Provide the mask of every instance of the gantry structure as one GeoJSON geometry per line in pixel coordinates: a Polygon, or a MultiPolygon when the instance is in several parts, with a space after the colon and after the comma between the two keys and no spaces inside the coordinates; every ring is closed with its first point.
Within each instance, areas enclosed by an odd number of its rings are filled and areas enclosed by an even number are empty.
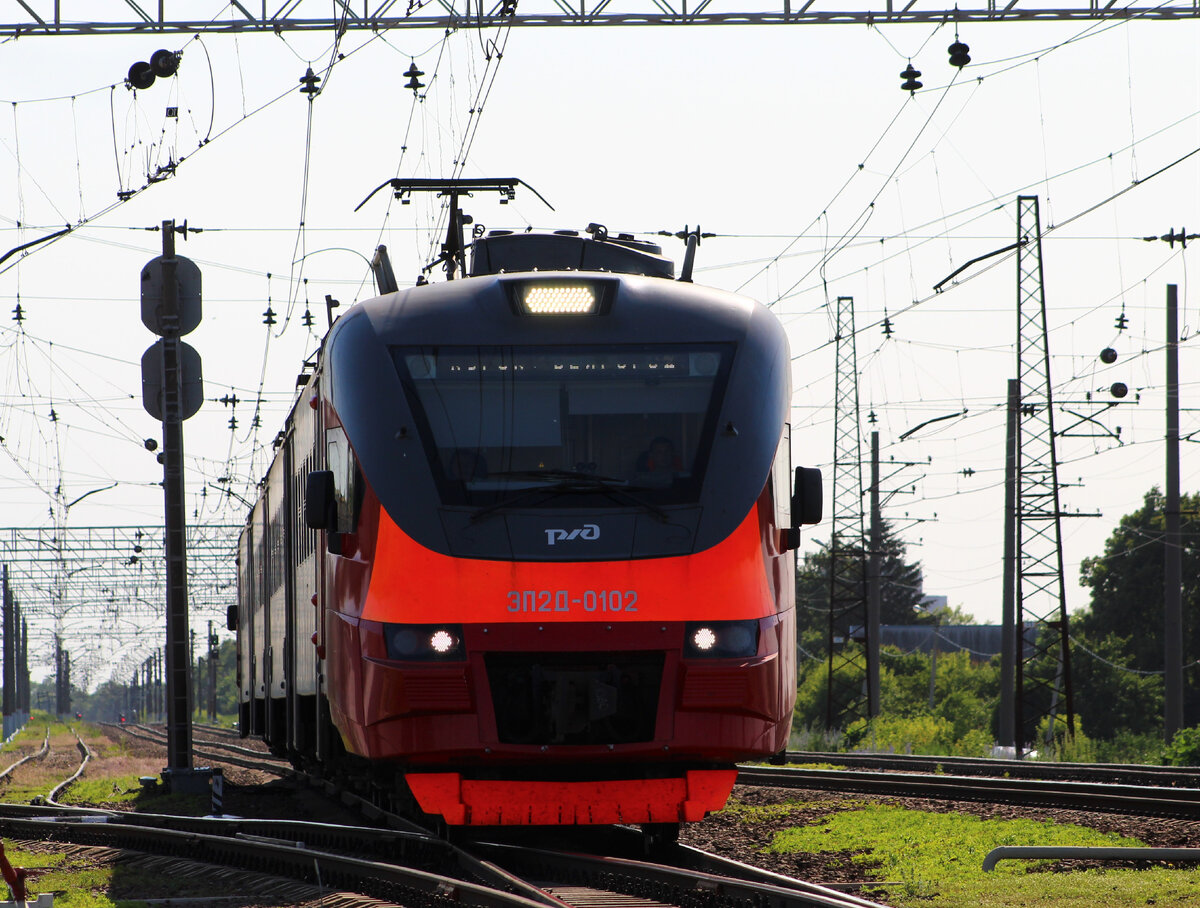
{"type": "Polygon", "coordinates": [[[1168,0],[1164,3],[1117,4],[1116,0],[1075,0],[991,0],[957,7],[933,2],[886,0],[872,4],[843,3],[836,0],[788,0],[764,10],[731,0],[492,0],[276,0],[257,2],[249,0],[128,0],[101,4],[92,0],[3,0],[0,4],[0,36],[47,36],[119,34],[274,33],[297,31],[380,31],[409,28],[450,29],[514,26],[549,27],[856,24],[872,26],[908,23],[1044,21],[1088,21],[1114,19],[1170,20],[1200,18],[1200,0],[1168,0]]]}
{"type": "MultiPolygon", "coordinates": [[[[152,651],[160,647],[165,636],[166,582],[162,526],[111,526],[107,527],[31,528],[0,528],[0,565],[6,565],[7,584],[29,624],[29,647],[35,664],[51,663],[56,644],[70,650],[75,680],[106,680],[110,671],[120,681],[152,651]]],[[[237,602],[236,547],[240,526],[201,524],[187,528],[189,609],[196,627],[209,619],[224,628],[227,608],[237,602]]]]}

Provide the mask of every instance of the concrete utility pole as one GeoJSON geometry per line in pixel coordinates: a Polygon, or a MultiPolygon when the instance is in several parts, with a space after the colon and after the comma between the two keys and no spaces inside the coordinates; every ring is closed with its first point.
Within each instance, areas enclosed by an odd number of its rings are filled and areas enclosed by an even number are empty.
{"type": "Polygon", "coordinates": [[[998,719],[998,744],[1007,747],[1015,747],[1015,658],[1023,633],[1016,625],[1016,505],[1019,409],[1020,405],[1020,380],[1009,379],[1007,394],[1005,497],[1001,639],[1000,703],[998,719]]]}
{"type": "Polygon", "coordinates": [[[8,581],[8,568],[7,564],[0,567],[0,586],[2,590],[3,614],[3,685],[2,700],[3,722],[3,737],[5,741],[16,729],[15,717],[16,709],[15,697],[16,661],[17,657],[15,616],[11,592],[8,581]]]}
{"type": "Polygon", "coordinates": [[[1178,344],[1178,309],[1177,286],[1171,283],[1167,286],[1166,341],[1166,498],[1164,504],[1165,531],[1164,574],[1165,739],[1169,743],[1183,726],[1183,651],[1181,535],[1180,518],[1180,450],[1178,344]]]}
{"type": "Polygon", "coordinates": [[[874,429],[871,433],[871,475],[870,498],[870,547],[868,563],[867,634],[866,638],[867,664],[868,714],[870,718],[878,717],[880,710],[880,621],[882,590],[882,524],[880,494],[879,433],[874,429]]]}

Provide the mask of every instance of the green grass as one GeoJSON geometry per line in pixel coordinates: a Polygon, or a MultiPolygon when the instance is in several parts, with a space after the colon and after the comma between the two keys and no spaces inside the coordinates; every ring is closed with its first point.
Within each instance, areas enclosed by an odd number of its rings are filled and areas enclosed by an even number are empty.
{"type": "Polygon", "coordinates": [[[91,779],[85,776],[75,781],[61,798],[64,803],[90,805],[114,805],[122,803],[133,803],[142,793],[138,777],[135,773],[126,776],[91,779]]]}
{"type": "Polygon", "coordinates": [[[1001,861],[991,873],[981,871],[982,859],[992,848],[1003,845],[1139,846],[1143,842],[1048,820],[989,820],[953,813],[932,813],[882,805],[869,805],[834,813],[810,825],[779,831],[768,850],[783,853],[850,852],[866,877],[894,884],[886,888],[887,903],[899,908],[981,906],[988,908],[1048,908],[1052,906],[1091,906],[1200,905],[1200,869],[1093,869],[1059,873],[1043,872],[1050,862],[1001,861]]]}

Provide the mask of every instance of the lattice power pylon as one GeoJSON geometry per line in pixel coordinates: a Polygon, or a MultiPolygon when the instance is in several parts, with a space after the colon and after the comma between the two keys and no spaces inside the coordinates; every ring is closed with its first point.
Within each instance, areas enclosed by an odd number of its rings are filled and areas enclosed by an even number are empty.
{"type": "Polygon", "coordinates": [[[1061,715],[1071,736],[1075,733],[1071,680],[1068,617],[1066,606],[1061,537],[1061,517],[1042,260],[1039,209],[1037,196],[1019,196],[1017,224],[1018,306],[1017,356],[1020,412],[1017,449],[1016,580],[1016,613],[1017,639],[1022,642],[1015,660],[1015,723],[1018,751],[1034,738],[1042,719],[1050,716],[1049,735],[1061,715]],[[1027,624],[1032,626],[1032,634],[1023,633],[1027,624]]]}
{"type": "Polygon", "coordinates": [[[853,297],[838,297],[837,304],[832,528],[830,543],[830,585],[828,639],[828,671],[826,725],[830,729],[846,727],[855,720],[869,716],[870,692],[867,687],[866,655],[867,645],[866,539],[864,533],[864,503],[853,297]],[[851,635],[863,644],[861,650],[851,645],[851,635]]]}

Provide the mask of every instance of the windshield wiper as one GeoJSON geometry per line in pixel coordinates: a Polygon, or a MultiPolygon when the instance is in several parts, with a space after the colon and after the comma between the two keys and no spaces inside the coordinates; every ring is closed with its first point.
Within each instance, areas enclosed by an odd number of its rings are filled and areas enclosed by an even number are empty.
{"type": "Polygon", "coordinates": [[[515,507],[522,502],[537,496],[553,497],[564,494],[601,494],[619,503],[630,503],[647,511],[664,523],[669,522],[669,515],[661,508],[639,495],[635,494],[634,490],[642,491],[642,487],[629,487],[623,480],[579,471],[553,469],[549,470],[526,470],[491,473],[488,478],[502,477],[544,479],[551,480],[551,484],[518,490],[513,494],[475,512],[470,519],[470,523],[476,523],[499,511],[515,507]]]}

